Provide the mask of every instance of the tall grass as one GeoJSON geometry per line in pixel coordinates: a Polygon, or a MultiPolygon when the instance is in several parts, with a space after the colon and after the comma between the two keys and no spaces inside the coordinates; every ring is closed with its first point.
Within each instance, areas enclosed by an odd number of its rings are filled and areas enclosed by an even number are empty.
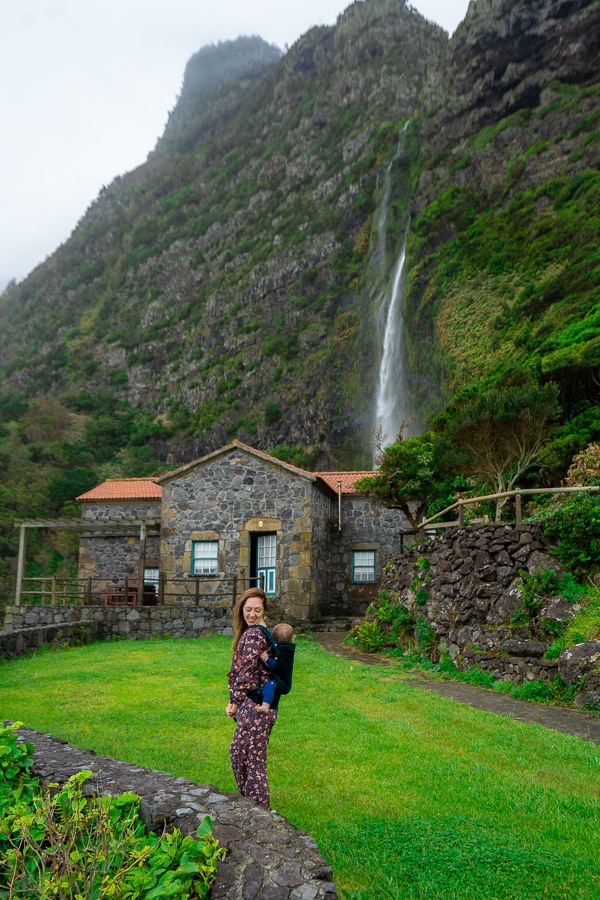
{"type": "MultiPolygon", "coordinates": [[[[398,900],[402,898],[495,898],[590,898],[600,896],[600,748],[579,739],[470,708],[405,683],[393,668],[378,669],[334,657],[307,640],[298,647],[294,691],[281,701],[280,716],[270,741],[269,762],[273,806],[294,824],[309,831],[332,866],[341,896],[355,900],[398,900]]],[[[85,748],[229,790],[235,790],[227,753],[233,725],[224,715],[230,640],[213,638],[98,644],[13,661],[0,667],[0,714],[85,748]]]]}

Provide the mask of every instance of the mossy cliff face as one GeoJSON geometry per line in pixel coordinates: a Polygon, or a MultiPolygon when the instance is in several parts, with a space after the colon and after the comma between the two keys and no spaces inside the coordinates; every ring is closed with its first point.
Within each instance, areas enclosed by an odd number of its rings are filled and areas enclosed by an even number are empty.
{"type": "Polygon", "coordinates": [[[431,412],[441,408],[454,391],[483,377],[499,377],[507,365],[519,364],[558,382],[567,406],[574,394],[595,402],[593,370],[597,365],[598,328],[592,324],[599,285],[593,268],[597,265],[599,181],[597,174],[599,155],[598,126],[599,110],[598,61],[600,18],[597,3],[515,2],[511,0],[477,0],[449,42],[442,62],[430,72],[421,131],[424,165],[413,199],[413,217],[408,256],[407,326],[412,369],[419,387],[416,402],[431,412]]]}
{"type": "MultiPolygon", "coordinates": [[[[596,164],[597,4],[477,0],[452,39],[399,0],[354,2],[332,27],[308,31],[284,56],[255,37],[203,50],[190,61],[180,97],[164,133],[147,162],[102,190],[63,248],[0,299],[0,367],[6,388],[27,398],[51,394],[80,416],[94,417],[100,397],[129,409],[138,447],[146,443],[157,463],[182,463],[238,437],[260,448],[303,446],[316,467],[369,465],[373,399],[379,356],[373,315],[372,264],[375,224],[385,166],[395,156],[401,125],[411,119],[411,148],[393,174],[387,242],[390,260],[397,254],[409,202],[411,206],[407,256],[407,338],[415,405],[425,414],[437,410],[456,388],[518,356],[570,381],[573,361],[561,355],[574,323],[590,315],[594,288],[590,263],[596,164]]],[[[579,335],[583,369],[590,353],[588,333],[579,335]]]]}

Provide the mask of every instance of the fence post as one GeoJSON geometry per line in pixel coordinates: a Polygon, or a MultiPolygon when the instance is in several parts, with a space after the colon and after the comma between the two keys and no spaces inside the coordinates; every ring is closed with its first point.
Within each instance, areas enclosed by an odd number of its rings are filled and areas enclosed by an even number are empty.
{"type": "Polygon", "coordinates": [[[463,500],[459,501],[458,515],[458,519],[459,527],[464,527],[465,521],[464,509],[463,500]]]}
{"type": "Polygon", "coordinates": [[[520,525],[522,521],[522,500],[520,487],[515,490],[515,512],[516,524],[520,525]]]}
{"type": "Polygon", "coordinates": [[[52,575],[51,582],[51,605],[54,606],[56,605],[56,577],[52,575]]]}
{"type": "Polygon", "coordinates": [[[26,529],[24,525],[20,525],[20,531],[16,586],[15,606],[19,606],[21,603],[24,570],[26,550],[26,529]]]}
{"type": "Polygon", "coordinates": [[[235,605],[237,594],[237,575],[235,575],[234,577],[233,575],[232,588],[232,600],[235,605]]]}
{"type": "Polygon", "coordinates": [[[92,580],[91,576],[88,576],[86,590],[86,601],[88,605],[91,605],[92,599],[92,580]]]}
{"type": "Polygon", "coordinates": [[[165,573],[159,573],[158,594],[158,601],[160,604],[164,604],[165,586],[165,573]]]}

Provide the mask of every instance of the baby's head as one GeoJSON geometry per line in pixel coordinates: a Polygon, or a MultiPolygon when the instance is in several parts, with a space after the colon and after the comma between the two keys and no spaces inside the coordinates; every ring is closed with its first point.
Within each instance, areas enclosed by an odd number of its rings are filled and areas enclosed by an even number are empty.
{"type": "Polygon", "coordinates": [[[276,641],[281,642],[293,642],[294,634],[292,627],[286,623],[278,623],[273,629],[272,633],[276,641]]]}

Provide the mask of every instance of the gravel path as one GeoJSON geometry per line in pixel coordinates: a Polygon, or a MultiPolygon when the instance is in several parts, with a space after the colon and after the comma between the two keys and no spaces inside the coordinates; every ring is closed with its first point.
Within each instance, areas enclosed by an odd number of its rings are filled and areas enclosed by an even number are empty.
{"type": "MultiPolygon", "coordinates": [[[[525,722],[538,724],[548,728],[600,744],[600,718],[581,711],[518,700],[496,692],[461,682],[451,681],[439,681],[408,678],[407,682],[416,687],[439,694],[459,702],[525,722]]],[[[382,666],[394,665],[394,661],[375,655],[365,653],[357,649],[344,645],[345,633],[333,632],[313,632],[312,636],[325,649],[333,654],[369,665],[382,666]]]]}

